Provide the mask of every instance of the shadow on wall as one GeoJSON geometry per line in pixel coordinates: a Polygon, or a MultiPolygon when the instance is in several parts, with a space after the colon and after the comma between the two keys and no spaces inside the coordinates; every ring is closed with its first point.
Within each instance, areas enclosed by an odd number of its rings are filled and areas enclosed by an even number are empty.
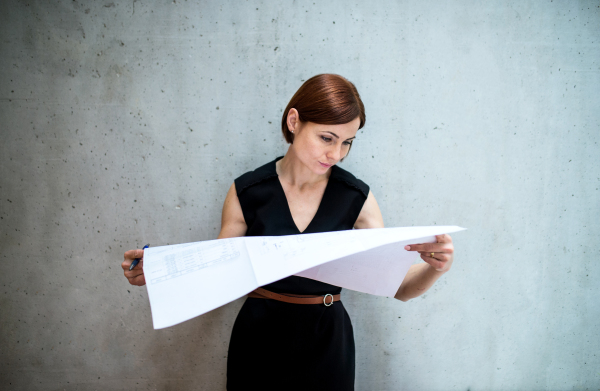
{"type": "Polygon", "coordinates": [[[208,313],[169,328],[154,331],[152,339],[141,352],[149,361],[145,366],[148,372],[144,375],[153,380],[163,379],[163,385],[179,389],[209,389],[214,390],[225,389],[226,381],[226,368],[229,342],[233,324],[241,307],[246,299],[245,296],[235,301],[208,313]]]}
{"type": "Polygon", "coordinates": [[[402,313],[405,309],[406,303],[390,298],[376,296],[344,289],[342,300],[353,324],[356,352],[356,378],[355,385],[357,390],[368,389],[407,389],[406,386],[415,383],[410,381],[411,374],[404,365],[398,366],[398,356],[407,358],[399,361],[408,363],[409,354],[407,350],[409,343],[405,345],[397,343],[410,338],[410,330],[404,330],[402,324],[402,313]],[[399,333],[403,333],[406,337],[398,338],[399,333]],[[394,324],[394,330],[389,329],[390,324],[394,324]]]}

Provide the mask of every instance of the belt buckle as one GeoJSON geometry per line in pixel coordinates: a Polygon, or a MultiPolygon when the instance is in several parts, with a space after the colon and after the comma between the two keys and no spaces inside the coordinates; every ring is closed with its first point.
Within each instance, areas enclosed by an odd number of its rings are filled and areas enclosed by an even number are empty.
{"type": "Polygon", "coordinates": [[[325,296],[324,294],[323,302],[325,306],[331,306],[333,304],[334,300],[334,298],[332,294],[326,294],[325,296]],[[331,302],[328,304],[326,300],[327,296],[330,296],[331,298],[331,302]]]}

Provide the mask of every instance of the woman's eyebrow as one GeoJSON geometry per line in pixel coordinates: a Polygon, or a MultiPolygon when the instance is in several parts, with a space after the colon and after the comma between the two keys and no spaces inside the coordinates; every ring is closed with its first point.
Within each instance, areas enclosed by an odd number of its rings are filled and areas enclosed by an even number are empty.
{"type": "MultiPolygon", "coordinates": [[[[339,136],[334,133],[330,131],[326,131],[326,133],[328,133],[334,136],[339,139],[339,136]]],[[[357,137],[355,136],[350,138],[349,138],[345,141],[351,140],[357,137]]]]}

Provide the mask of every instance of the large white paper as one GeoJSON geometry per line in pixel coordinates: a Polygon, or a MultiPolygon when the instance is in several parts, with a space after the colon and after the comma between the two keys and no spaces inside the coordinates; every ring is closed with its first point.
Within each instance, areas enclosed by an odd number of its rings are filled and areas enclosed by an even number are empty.
{"type": "Polygon", "coordinates": [[[405,244],[430,243],[435,242],[435,235],[455,232],[465,229],[455,226],[433,226],[429,227],[406,227],[354,230],[299,235],[231,238],[150,248],[144,251],[144,270],[155,330],[168,327],[200,315],[243,296],[259,287],[292,275],[296,275],[371,294],[393,297],[397,291],[409,268],[419,257],[418,253],[404,250],[405,244]]]}

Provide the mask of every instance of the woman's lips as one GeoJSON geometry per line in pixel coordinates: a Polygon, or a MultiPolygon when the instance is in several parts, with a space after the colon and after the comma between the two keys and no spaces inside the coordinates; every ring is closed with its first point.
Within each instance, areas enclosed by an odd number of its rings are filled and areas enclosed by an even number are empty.
{"type": "Polygon", "coordinates": [[[319,162],[323,167],[328,168],[332,166],[331,164],[327,164],[320,162],[319,162]]]}

